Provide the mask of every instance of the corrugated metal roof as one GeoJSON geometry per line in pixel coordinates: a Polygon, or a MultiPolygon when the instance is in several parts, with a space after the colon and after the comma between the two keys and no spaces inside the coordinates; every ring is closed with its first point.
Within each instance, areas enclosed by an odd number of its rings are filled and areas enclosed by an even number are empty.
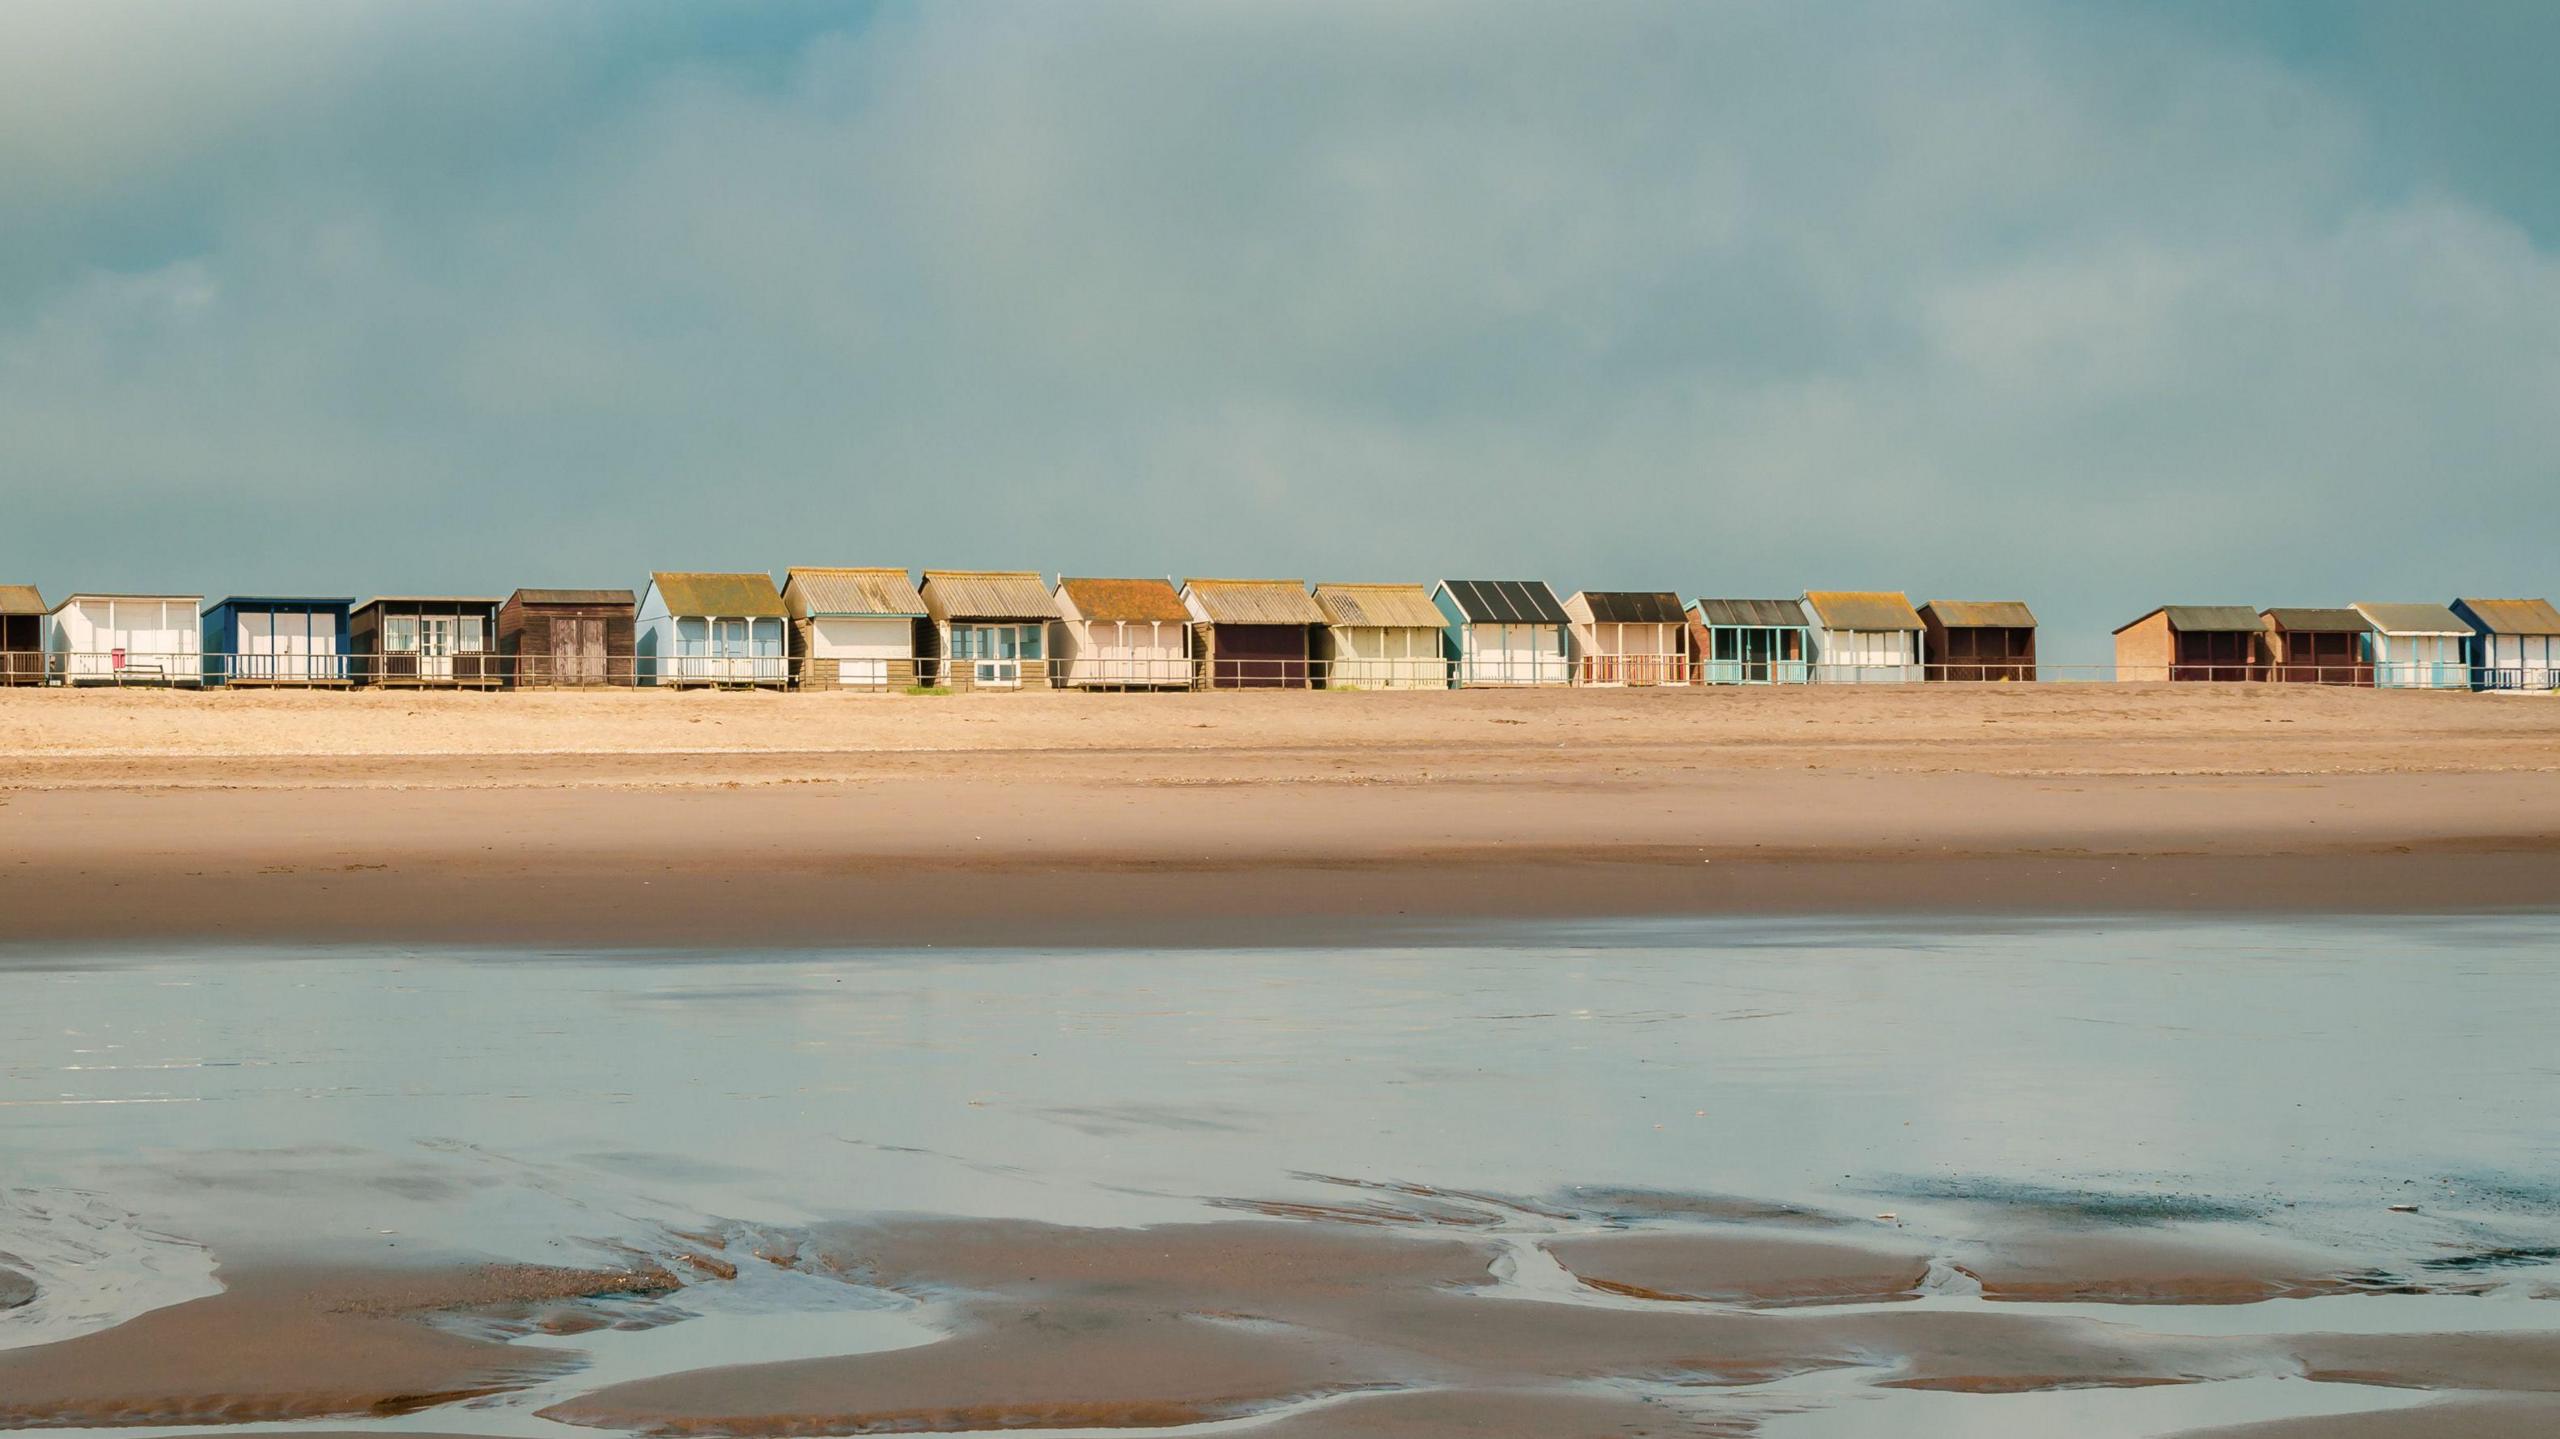
{"type": "Polygon", "coordinates": [[[2035,628],[2038,623],[2026,603],[2014,601],[1966,601],[1934,600],[1921,607],[1923,614],[1936,618],[1941,625],[1950,628],[2035,628]]]}
{"type": "Polygon", "coordinates": [[[506,603],[533,606],[589,606],[632,605],[637,602],[634,593],[626,589],[545,589],[519,588],[506,603]]]}
{"type": "Polygon", "coordinates": [[[1112,623],[1185,623],[1191,617],[1169,579],[1062,578],[1059,585],[1085,620],[1112,623]]]}
{"type": "Polygon", "coordinates": [[[1805,597],[1824,629],[1868,632],[1915,631],[1925,627],[1905,594],[1898,592],[1807,591],[1805,597]]]}
{"type": "Polygon", "coordinates": [[[787,597],[796,594],[812,617],[857,618],[923,617],[928,609],[906,570],[881,567],[793,567],[786,570],[784,592],[787,597]]]}
{"type": "Polygon", "coordinates": [[[1313,597],[1331,625],[1339,627],[1445,628],[1447,621],[1421,584],[1317,584],[1313,597]]]}
{"type": "Polygon", "coordinates": [[[1685,622],[1685,612],[1676,595],[1666,592],[1602,592],[1585,590],[1574,596],[1589,609],[1594,623],[1664,624],[1685,622]]]}
{"type": "Polygon", "coordinates": [[[1295,580],[1191,580],[1185,580],[1185,592],[1198,599],[1211,624],[1262,625],[1326,624],[1328,619],[1305,589],[1303,582],[1295,580]]]}
{"type": "Polygon", "coordinates": [[[2542,635],[2560,634],[2560,612],[2548,599],[2486,599],[2465,598],[2458,600],[2495,634],[2542,635]]]}
{"type": "Polygon", "coordinates": [[[1053,619],[1059,616],[1053,597],[1038,572],[1006,571],[925,571],[921,594],[929,597],[928,609],[948,618],[1002,620],[1053,619]]]}
{"type": "Polygon", "coordinates": [[[2263,615],[2285,630],[2295,632],[2339,632],[2360,633],[2370,629],[2369,623],[2357,610],[2342,608],[2277,607],[2264,610],[2263,615]]]}
{"type": "Polygon", "coordinates": [[[787,613],[769,574],[761,572],[653,572],[652,581],[669,615],[720,618],[780,617],[787,613]]]}
{"type": "MultiPolygon", "coordinates": [[[[2257,612],[2248,606],[2204,606],[2170,605],[2150,613],[2165,613],[2170,627],[2181,632],[2197,633],[2257,631],[2263,628],[2257,612]]],[[[2132,623],[2149,618],[2148,613],[2132,623]]]]}
{"type": "Polygon", "coordinates": [[[0,584],[0,614],[25,615],[46,613],[47,609],[36,586],[16,584],[0,584]]]}
{"type": "Polygon", "coordinates": [[[1712,626],[1756,628],[1806,628],[1806,619],[1799,602],[1794,600],[1744,599],[1700,599],[1693,602],[1702,623],[1712,626]]]}
{"type": "Polygon", "coordinates": [[[2399,636],[2470,635],[2472,630],[2446,606],[2422,603],[2377,603],[2361,602],[2353,606],[2375,629],[2386,634],[2399,636]]]}

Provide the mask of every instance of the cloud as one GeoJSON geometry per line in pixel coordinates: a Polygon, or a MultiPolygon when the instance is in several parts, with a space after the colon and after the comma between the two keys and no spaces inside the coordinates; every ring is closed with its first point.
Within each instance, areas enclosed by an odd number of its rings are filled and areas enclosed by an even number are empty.
{"type": "Polygon", "coordinates": [[[2550,493],[2560,429],[2560,266],[2492,197],[2410,180],[2355,87],[2261,45],[2152,14],[1985,2],[1915,6],[931,6],[709,34],[656,11],[465,9],[221,10],[243,33],[200,31],[206,10],[117,12],[130,46],[88,34],[50,49],[70,152],[0,148],[0,181],[39,198],[40,222],[0,268],[0,467],[26,495],[0,559],[60,587],[133,584],[374,591],[636,581],[646,568],[844,562],[1426,578],[1459,569],[1734,594],[1853,584],[2037,600],[2063,657],[2097,658],[2107,626],[2165,598],[2307,603],[2555,586],[2530,531],[2478,519],[2550,493]]]}

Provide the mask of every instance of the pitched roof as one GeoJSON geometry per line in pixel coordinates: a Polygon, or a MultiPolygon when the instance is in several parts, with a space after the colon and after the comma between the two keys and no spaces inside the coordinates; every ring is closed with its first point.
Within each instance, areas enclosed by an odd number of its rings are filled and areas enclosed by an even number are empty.
{"type": "Polygon", "coordinates": [[[931,613],[948,618],[1002,620],[1051,619],[1059,617],[1054,599],[1037,571],[925,571],[921,592],[931,613]]]}
{"type": "Polygon", "coordinates": [[[1897,592],[1806,591],[1804,599],[1825,629],[1872,632],[1921,630],[1924,626],[1905,594],[1897,592]]]}
{"type": "Polygon", "coordinates": [[[787,613],[769,574],[761,572],[652,572],[652,582],[670,615],[730,618],[782,617],[787,613]]]}
{"type": "Polygon", "coordinates": [[[1445,628],[1447,620],[1420,584],[1319,584],[1315,587],[1314,598],[1330,624],[1337,627],[1445,628]]]}
{"type": "Polygon", "coordinates": [[[789,567],[785,573],[784,594],[798,597],[812,617],[863,618],[921,617],[928,613],[922,597],[904,569],[869,567],[789,567]]]}
{"type": "Polygon", "coordinates": [[[0,584],[0,614],[22,615],[47,613],[46,607],[36,586],[17,584],[0,584]]]}
{"type": "Polygon", "coordinates": [[[2165,615],[2171,629],[2187,633],[2254,632],[2264,628],[2257,613],[2249,606],[2206,606],[2166,605],[2148,611],[2116,629],[2119,634],[2157,615],[2165,615]]]}
{"type": "Polygon", "coordinates": [[[1950,628],[2036,628],[2037,622],[2026,603],[2014,601],[1967,601],[1933,600],[1920,607],[1923,614],[1937,619],[1941,625],[1950,628]]]}
{"type": "Polygon", "coordinates": [[[547,589],[519,588],[506,603],[513,604],[548,606],[585,606],[632,605],[637,601],[635,595],[627,589],[547,589]]]}
{"type": "Polygon", "coordinates": [[[1712,626],[1751,628],[1805,628],[1807,621],[1800,604],[1794,600],[1745,599],[1712,599],[1700,598],[1692,602],[1700,623],[1712,626]]]}
{"type": "Polygon", "coordinates": [[[2368,621],[2356,609],[2279,607],[2265,610],[2262,615],[2287,631],[2300,632],[2364,632],[2370,627],[2368,621]]]}
{"type": "Polygon", "coordinates": [[[1439,588],[1450,596],[1467,623],[1512,623],[1562,626],[1570,621],[1550,586],[1539,580],[1443,580],[1439,588]]]}
{"type": "Polygon", "coordinates": [[[2465,598],[2457,600],[2494,634],[2543,635],[2560,634],[2560,612],[2548,599],[2488,599],[2465,598]]]}
{"type": "Polygon", "coordinates": [[[1174,586],[1166,579],[1061,578],[1059,585],[1084,620],[1111,623],[1188,623],[1190,616],[1174,586]]]}
{"type": "Polygon", "coordinates": [[[2422,603],[2381,603],[2359,602],[2354,607],[2377,631],[2389,635],[2401,636],[2470,635],[2472,629],[2446,606],[2422,603]]]}
{"type": "Polygon", "coordinates": [[[1196,598],[1211,624],[1260,625],[1326,624],[1328,618],[1298,580],[1192,580],[1185,580],[1184,593],[1196,598]]]}
{"type": "Polygon", "coordinates": [[[1669,592],[1614,592],[1585,590],[1573,596],[1589,609],[1593,623],[1663,624],[1684,622],[1685,613],[1678,598],[1669,592]]]}

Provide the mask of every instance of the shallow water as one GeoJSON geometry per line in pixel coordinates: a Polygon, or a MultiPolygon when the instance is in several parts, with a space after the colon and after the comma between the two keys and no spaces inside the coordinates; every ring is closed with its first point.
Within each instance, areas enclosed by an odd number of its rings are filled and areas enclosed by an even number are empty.
{"type": "MultiPolygon", "coordinates": [[[[2418,1274],[2463,1273],[2495,1294],[2302,1301],[2140,1314],[2158,1332],[2231,1333],[2313,1328],[2544,1328],[2560,1226],[2560,916],[2335,923],[1631,924],[1399,950],[554,956],[224,952],[0,957],[0,1246],[49,1283],[38,1304],[0,1316],[0,1347],[44,1341],[210,1289],[213,1253],[468,1254],[572,1264],[706,1220],[756,1227],[901,1211],[1120,1225],[1211,1218],[1263,1201],[1421,1209],[1517,1235],[1584,1224],[1519,1207],[1370,1187],[1399,1184],[1609,1209],[1618,1188],[1800,1205],[1961,1239],[2026,1219],[2115,1224],[2204,1217],[2352,1247],[2418,1274]]],[[[2056,1432],[2144,1433],[2244,1417],[2384,1406],[2389,1394],[2272,1380],[2000,1400],[1871,1390],[1836,1376],[1775,1386],[1770,1433],[1964,1432],[1968,1402],[2056,1432]]],[[[595,1356],[574,1385],[804,1349],[833,1353],[930,1337],[893,1299],[826,1281],[776,1281],[773,1293],[685,1291],[689,1317],[669,1328],[551,1341],[595,1356]]],[[[557,1433],[512,1400],[466,1416],[429,1410],[398,1427],[557,1433]]]]}

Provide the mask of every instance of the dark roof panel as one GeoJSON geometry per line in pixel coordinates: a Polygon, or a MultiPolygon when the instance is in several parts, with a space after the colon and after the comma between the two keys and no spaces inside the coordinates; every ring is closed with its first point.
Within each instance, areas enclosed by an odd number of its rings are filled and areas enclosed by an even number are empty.
{"type": "Polygon", "coordinates": [[[2247,606],[2202,606],[2173,605],[2163,607],[2170,627],[2180,632],[2197,633],[2228,632],[2253,632],[2264,628],[2257,613],[2247,606]]]}
{"type": "Polygon", "coordinates": [[[1694,602],[1701,623],[1711,626],[1757,628],[1806,628],[1808,623],[1800,604],[1794,600],[1748,599],[1700,599],[1694,602]]]}
{"type": "Polygon", "coordinates": [[[510,604],[541,606],[632,606],[636,604],[636,594],[626,589],[541,589],[519,588],[509,600],[510,604]]]}
{"type": "Polygon", "coordinates": [[[2364,616],[2350,608],[2270,608],[2262,613],[2286,631],[2313,633],[2322,632],[2362,633],[2372,627],[2364,616]]]}
{"type": "Polygon", "coordinates": [[[1583,591],[1579,596],[1590,609],[1593,623],[1663,624],[1684,622],[1685,613],[1677,597],[1669,592],[1605,592],[1583,591]]]}
{"type": "Polygon", "coordinates": [[[1550,587],[1541,580],[1444,580],[1442,584],[1469,623],[1518,623],[1562,626],[1570,621],[1550,587]]]}
{"type": "Polygon", "coordinates": [[[1948,628],[2037,628],[2037,622],[2028,606],[2021,601],[1966,601],[1934,600],[1920,607],[1920,612],[1948,628]]]}

